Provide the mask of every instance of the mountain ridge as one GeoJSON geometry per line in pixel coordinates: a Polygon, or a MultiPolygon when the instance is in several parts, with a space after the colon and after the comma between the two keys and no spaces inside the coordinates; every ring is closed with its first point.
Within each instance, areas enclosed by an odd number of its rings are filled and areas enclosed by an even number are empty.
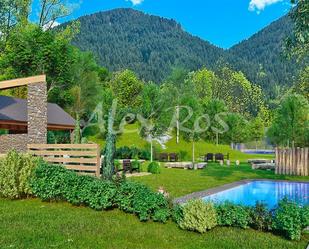
{"type": "Polygon", "coordinates": [[[271,92],[276,85],[290,85],[298,69],[292,62],[282,61],[280,56],[285,36],[292,32],[292,23],[287,15],[272,23],[249,38],[235,45],[229,49],[223,49],[184,30],[180,24],[175,20],[144,13],[130,8],[122,8],[107,11],[103,11],[78,18],[81,25],[80,32],[72,42],[83,51],[91,51],[96,55],[100,64],[112,71],[122,70],[128,68],[134,71],[143,79],[158,82],[162,82],[171,72],[173,67],[179,67],[189,70],[195,70],[204,66],[214,71],[218,63],[222,62],[230,64],[236,70],[243,71],[251,81],[261,86],[267,92],[271,92]]]}

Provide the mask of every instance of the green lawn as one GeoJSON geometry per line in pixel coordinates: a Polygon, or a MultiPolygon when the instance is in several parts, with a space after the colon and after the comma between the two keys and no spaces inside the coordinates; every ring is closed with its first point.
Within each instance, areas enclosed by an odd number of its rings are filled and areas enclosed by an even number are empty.
{"type": "MultiPolygon", "coordinates": [[[[230,158],[232,161],[239,160],[244,162],[251,158],[266,158],[273,159],[275,155],[252,155],[246,154],[236,150],[232,150],[228,145],[218,145],[213,144],[203,141],[199,141],[195,143],[195,159],[207,153],[222,153],[226,155],[228,153],[230,154],[230,158]]],[[[117,138],[117,147],[127,146],[131,147],[146,148],[148,142],[141,138],[137,132],[138,128],[137,124],[126,125],[125,131],[122,135],[117,138]]],[[[157,143],[156,148],[162,152],[177,152],[175,153],[186,152],[185,160],[192,160],[192,143],[188,142],[181,138],[178,144],[176,142],[176,138],[174,137],[166,143],[166,149],[161,148],[161,146],[157,143]]],[[[105,144],[104,140],[93,137],[88,137],[89,140],[98,144],[103,148],[105,144]]]]}
{"type": "MultiPolygon", "coordinates": [[[[181,230],[171,221],[166,224],[160,224],[152,222],[142,223],[133,215],[127,214],[117,210],[99,212],[83,207],[74,207],[66,203],[44,203],[36,199],[30,200],[14,201],[0,200],[0,248],[23,248],[27,249],[56,248],[70,248],[139,249],[175,249],[182,248],[195,249],[204,248],[217,249],[257,248],[304,249],[309,239],[309,234],[304,235],[300,242],[291,242],[273,234],[255,231],[250,229],[246,230],[231,228],[218,227],[202,235],[191,232],[181,230]]],[[[309,181],[309,177],[284,177],[275,176],[272,172],[262,171],[252,171],[248,165],[242,165],[237,168],[230,168],[211,165],[206,169],[199,171],[164,169],[162,174],[133,179],[147,184],[154,189],[162,185],[175,197],[242,179],[257,178],[267,178],[301,180],[309,181]]]]}
{"type": "Polygon", "coordinates": [[[229,167],[216,164],[210,164],[205,170],[193,170],[171,169],[162,168],[163,162],[161,165],[162,170],[162,174],[134,178],[134,180],[144,183],[156,190],[162,185],[173,197],[179,197],[193,192],[200,191],[233,182],[246,179],[275,179],[290,180],[309,181],[309,177],[301,177],[289,176],[275,175],[274,171],[256,170],[252,170],[249,164],[243,163],[239,166],[233,166],[229,167]]]}
{"type": "Polygon", "coordinates": [[[94,211],[88,208],[77,208],[65,203],[43,203],[38,200],[10,201],[5,200],[0,200],[0,220],[1,224],[0,233],[0,244],[1,249],[9,248],[38,249],[46,248],[81,249],[159,249],[223,249],[254,248],[259,249],[264,248],[285,249],[304,249],[309,238],[309,236],[304,236],[301,242],[291,242],[269,233],[258,232],[250,229],[246,230],[218,227],[202,235],[191,232],[179,230],[174,223],[160,224],[151,222],[145,223],[140,223],[135,216],[123,213],[117,210],[101,212],[94,211]]]}

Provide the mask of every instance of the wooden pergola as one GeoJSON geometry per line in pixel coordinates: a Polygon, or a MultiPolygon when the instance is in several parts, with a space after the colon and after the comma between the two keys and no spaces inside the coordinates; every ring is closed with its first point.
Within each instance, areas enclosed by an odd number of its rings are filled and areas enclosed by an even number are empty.
{"type": "MultiPolygon", "coordinates": [[[[28,124],[27,111],[27,100],[21,99],[5,96],[0,96],[0,129],[4,129],[9,131],[9,133],[20,134],[27,133],[28,124]]],[[[47,130],[61,130],[70,131],[74,130],[75,125],[75,121],[72,117],[56,104],[47,103],[47,130]]],[[[38,76],[30,77],[4,81],[0,82],[0,90],[4,90],[28,85],[42,82],[46,82],[46,75],[40,75],[38,76]]]]}

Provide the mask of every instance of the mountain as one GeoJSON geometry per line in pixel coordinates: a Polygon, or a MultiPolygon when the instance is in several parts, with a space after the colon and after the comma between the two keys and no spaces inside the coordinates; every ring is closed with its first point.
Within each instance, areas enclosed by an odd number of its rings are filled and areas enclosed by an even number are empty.
{"type": "Polygon", "coordinates": [[[237,68],[245,73],[250,80],[262,86],[262,88],[272,92],[277,85],[290,86],[292,85],[294,76],[297,75],[301,65],[292,60],[288,60],[284,55],[284,43],[286,39],[293,31],[293,24],[289,16],[285,16],[271,24],[248,39],[236,45],[227,51],[229,54],[229,62],[237,68]]]}
{"type": "Polygon", "coordinates": [[[228,50],[224,50],[186,32],[182,28],[176,21],[143,13],[132,9],[117,9],[85,16],[78,19],[81,25],[80,32],[72,43],[84,51],[92,51],[97,57],[100,64],[112,71],[121,70],[127,68],[131,69],[146,81],[151,80],[155,82],[160,82],[169,75],[173,67],[180,67],[190,70],[194,70],[204,66],[214,70],[219,62],[229,63],[234,69],[243,71],[251,81],[262,86],[266,93],[270,96],[276,85],[292,85],[293,77],[297,73],[298,67],[296,63],[284,59],[282,53],[285,38],[291,33],[293,26],[290,19],[286,16],[273,23],[253,36],[228,50]]]}
{"type": "Polygon", "coordinates": [[[100,64],[113,71],[128,68],[133,70],[139,74],[143,79],[158,82],[164,79],[171,71],[172,67],[183,67],[187,69],[193,70],[204,66],[212,68],[218,59],[226,55],[224,50],[189,34],[183,31],[181,27],[176,21],[150,15],[131,9],[118,9],[110,11],[97,13],[79,18],[81,26],[79,34],[72,43],[83,50],[90,50],[97,56],[100,64]]]}

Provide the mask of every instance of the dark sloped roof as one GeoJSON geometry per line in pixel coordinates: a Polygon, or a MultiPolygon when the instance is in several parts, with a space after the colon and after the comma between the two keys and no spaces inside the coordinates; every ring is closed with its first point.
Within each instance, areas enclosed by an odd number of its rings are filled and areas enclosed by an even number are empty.
{"type": "MultiPolygon", "coordinates": [[[[0,121],[10,121],[23,122],[27,122],[27,99],[22,99],[4,96],[0,96],[0,121]]],[[[73,126],[73,128],[75,124],[75,120],[67,113],[60,107],[56,104],[48,103],[47,107],[48,111],[48,125],[65,126],[73,126]]]]}

